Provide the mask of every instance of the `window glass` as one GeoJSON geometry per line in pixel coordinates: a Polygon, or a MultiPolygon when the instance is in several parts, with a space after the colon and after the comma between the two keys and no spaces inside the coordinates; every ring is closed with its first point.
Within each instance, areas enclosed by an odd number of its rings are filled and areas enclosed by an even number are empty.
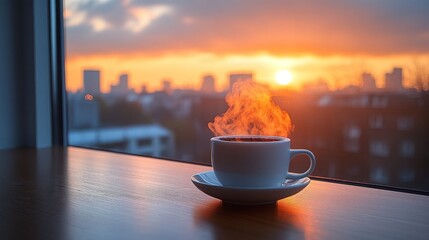
{"type": "Polygon", "coordinates": [[[408,130],[412,128],[414,123],[414,119],[410,117],[406,116],[402,116],[404,117],[398,117],[397,122],[397,126],[398,130],[408,130]]]}
{"type": "MultiPolygon", "coordinates": [[[[307,148],[317,156],[317,167],[312,175],[429,191],[429,13],[429,2],[421,0],[375,1],[367,0],[345,1],[339,0],[317,1],[273,1],[234,0],[230,1],[110,0],[65,0],[66,85],[68,96],[68,128],[70,145],[95,148],[210,165],[210,137],[221,134],[242,134],[281,135],[291,138],[293,148],[307,148]],[[277,122],[278,116],[286,116],[277,122]]],[[[307,168],[307,162],[299,158],[292,162],[291,171],[300,171],[307,168]]]]}

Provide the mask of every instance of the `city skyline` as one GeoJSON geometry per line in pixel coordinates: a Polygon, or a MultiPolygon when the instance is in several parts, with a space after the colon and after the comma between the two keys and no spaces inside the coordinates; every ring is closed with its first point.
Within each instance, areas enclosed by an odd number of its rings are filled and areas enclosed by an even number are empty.
{"type": "MultiPolygon", "coordinates": [[[[322,80],[328,84],[332,90],[340,89],[351,85],[355,85],[360,78],[360,74],[364,72],[370,72],[376,81],[376,85],[380,87],[384,86],[385,73],[396,67],[403,68],[404,82],[404,86],[408,88],[416,87],[414,82],[415,72],[414,74],[415,63],[422,64],[429,69],[429,54],[427,58],[401,60],[409,64],[394,64],[394,60],[382,60],[376,65],[380,68],[369,67],[375,64],[367,64],[373,61],[377,61],[377,59],[369,59],[360,63],[357,59],[355,64],[351,64],[343,69],[336,69],[333,67],[326,66],[326,70],[321,69],[309,72],[304,66],[300,67],[298,72],[303,71],[304,77],[295,70],[295,68],[267,67],[267,69],[257,70],[243,67],[241,68],[226,70],[221,69],[210,71],[206,71],[198,69],[193,71],[187,70],[186,68],[177,70],[184,73],[172,74],[167,74],[162,71],[155,73],[146,73],[139,71],[135,72],[127,70],[127,66],[123,64],[115,66],[113,69],[106,64],[98,67],[78,67],[77,70],[68,66],[66,72],[67,86],[67,90],[74,92],[83,88],[83,77],[82,72],[86,69],[97,69],[104,73],[100,76],[103,80],[100,86],[101,92],[106,92],[110,91],[110,86],[118,83],[117,77],[122,74],[126,74],[130,76],[129,87],[137,90],[144,86],[150,91],[156,91],[162,88],[162,81],[166,79],[170,80],[173,88],[188,88],[197,90],[200,86],[202,78],[206,75],[212,75],[216,80],[216,90],[221,91],[228,89],[229,83],[228,75],[239,72],[252,72],[256,79],[262,83],[267,84],[276,89],[286,87],[276,82],[276,73],[286,70],[291,72],[293,78],[291,83],[287,85],[290,88],[298,90],[309,84],[314,84],[322,80]]],[[[147,66],[156,68],[152,63],[147,66]]]]}
{"type": "MultiPolygon", "coordinates": [[[[168,78],[160,79],[161,84],[160,88],[148,92],[146,84],[136,88],[132,88],[129,84],[129,74],[122,71],[117,77],[115,82],[110,85],[109,91],[101,91],[100,86],[105,82],[101,79],[102,71],[98,69],[84,69],[82,72],[82,87],[76,91],[67,90],[70,92],[80,92],[92,94],[103,94],[126,95],[133,92],[136,93],[163,91],[169,92],[176,89],[188,89],[198,91],[205,93],[218,93],[229,90],[237,81],[244,80],[250,80],[262,83],[255,78],[253,72],[249,71],[241,72],[237,71],[228,73],[226,77],[228,81],[226,87],[222,89],[216,88],[217,78],[211,74],[207,74],[200,76],[199,85],[192,88],[176,88],[172,87],[171,79],[168,78]]],[[[308,84],[304,88],[308,90],[310,88],[316,89],[322,87],[322,90],[327,91],[346,89],[350,87],[357,87],[364,91],[382,90],[391,91],[398,91],[408,88],[404,84],[403,67],[394,67],[390,70],[386,71],[383,75],[383,79],[377,80],[371,72],[364,71],[359,74],[358,80],[342,88],[334,89],[330,88],[325,81],[321,80],[308,84]]],[[[289,84],[282,85],[283,89],[288,88],[289,84]]]]}

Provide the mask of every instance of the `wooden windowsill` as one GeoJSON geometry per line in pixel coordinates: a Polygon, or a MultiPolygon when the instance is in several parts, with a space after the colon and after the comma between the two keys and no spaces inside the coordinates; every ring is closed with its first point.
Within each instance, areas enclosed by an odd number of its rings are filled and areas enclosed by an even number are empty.
{"type": "Polygon", "coordinates": [[[190,239],[368,239],[426,239],[429,234],[429,197],[420,195],[323,182],[313,180],[308,187],[296,195],[271,205],[246,207],[223,204],[218,200],[206,195],[193,186],[190,177],[196,173],[210,170],[209,167],[142,157],[69,147],[69,148],[30,149],[0,150],[0,239],[190,239]]]}

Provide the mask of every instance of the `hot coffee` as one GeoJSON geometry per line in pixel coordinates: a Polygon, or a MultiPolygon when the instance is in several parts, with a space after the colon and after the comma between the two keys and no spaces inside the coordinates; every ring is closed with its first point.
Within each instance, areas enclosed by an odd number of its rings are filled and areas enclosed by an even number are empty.
{"type": "Polygon", "coordinates": [[[238,142],[268,142],[281,141],[278,139],[271,138],[257,137],[259,138],[253,137],[238,137],[230,138],[224,137],[219,139],[223,141],[238,142]]]}

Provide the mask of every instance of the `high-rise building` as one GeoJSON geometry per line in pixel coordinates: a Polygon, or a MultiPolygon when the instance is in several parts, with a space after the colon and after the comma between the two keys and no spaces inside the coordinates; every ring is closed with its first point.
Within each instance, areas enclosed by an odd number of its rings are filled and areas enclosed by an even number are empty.
{"type": "Polygon", "coordinates": [[[122,87],[123,88],[128,89],[128,74],[121,74],[119,78],[119,82],[118,86],[122,87]]]}
{"type": "Polygon", "coordinates": [[[97,95],[100,94],[100,71],[98,70],[84,70],[83,74],[84,88],[84,93],[93,95],[97,95]]]}
{"type": "Polygon", "coordinates": [[[167,93],[170,93],[172,91],[171,82],[169,79],[164,79],[163,82],[163,88],[162,90],[167,93]]]}
{"type": "Polygon", "coordinates": [[[99,116],[99,104],[90,93],[83,94],[81,93],[74,94],[68,94],[68,119],[69,129],[74,129],[95,128],[99,126],[100,119],[99,116]]]}
{"type": "Polygon", "coordinates": [[[244,80],[248,80],[252,81],[253,79],[253,73],[233,73],[229,75],[229,82],[230,84],[229,89],[231,90],[234,84],[238,81],[244,80]]]}
{"type": "Polygon", "coordinates": [[[376,81],[372,74],[365,72],[361,75],[362,86],[362,90],[367,91],[376,90],[376,81]]]}
{"type": "Polygon", "coordinates": [[[129,93],[130,91],[129,87],[128,86],[128,74],[121,74],[119,77],[119,81],[117,85],[111,85],[111,89],[110,93],[116,95],[125,95],[129,93]]]}
{"type": "Polygon", "coordinates": [[[148,93],[147,88],[147,86],[146,85],[142,85],[141,88],[140,94],[147,94],[148,93]]]}
{"type": "Polygon", "coordinates": [[[385,86],[386,90],[393,91],[398,91],[403,89],[402,83],[403,79],[402,68],[400,68],[394,67],[392,71],[385,74],[385,86]]]}
{"type": "Polygon", "coordinates": [[[205,75],[204,77],[203,75],[200,91],[206,93],[211,93],[215,92],[215,77],[214,79],[213,75],[205,75]]]}

